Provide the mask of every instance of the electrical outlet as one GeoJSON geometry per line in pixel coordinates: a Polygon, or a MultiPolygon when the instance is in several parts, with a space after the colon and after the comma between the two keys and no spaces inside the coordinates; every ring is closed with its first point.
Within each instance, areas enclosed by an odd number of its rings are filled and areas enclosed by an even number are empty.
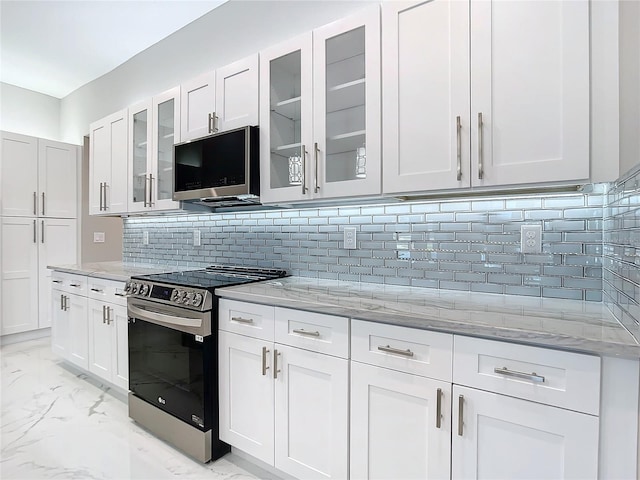
{"type": "Polygon", "coordinates": [[[521,253],[541,253],[541,234],[542,232],[541,225],[521,225],[521,253]]]}
{"type": "Polygon", "coordinates": [[[193,233],[193,245],[196,246],[201,246],[201,232],[198,230],[194,230],[193,233]]]}
{"type": "Polygon", "coordinates": [[[149,232],[147,231],[143,231],[143,243],[144,245],[148,245],[149,243],[149,232]]]}
{"type": "Polygon", "coordinates": [[[344,249],[357,249],[356,242],[356,227],[344,227],[344,249]]]}

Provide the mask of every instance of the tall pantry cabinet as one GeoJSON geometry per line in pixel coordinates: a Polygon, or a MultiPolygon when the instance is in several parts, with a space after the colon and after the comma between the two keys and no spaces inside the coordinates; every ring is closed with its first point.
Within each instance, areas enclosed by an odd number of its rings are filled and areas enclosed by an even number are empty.
{"type": "Polygon", "coordinates": [[[0,335],[19,333],[50,326],[51,286],[49,264],[71,264],[77,262],[77,181],[80,150],[79,146],[1,131],[0,183],[0,335]]]}

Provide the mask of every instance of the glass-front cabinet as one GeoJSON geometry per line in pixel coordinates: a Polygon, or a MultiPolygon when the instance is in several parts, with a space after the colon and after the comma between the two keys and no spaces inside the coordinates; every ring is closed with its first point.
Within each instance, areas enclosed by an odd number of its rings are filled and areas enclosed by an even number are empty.
{"type": "Polygon", "coordinates": [[[130,141],[129,160],[129,176],[130,182],[128,206],[128,212],[137,212],[179,209],[179,202],[172,201],[173,181],[173,144],[179,142],[179,105],[180,91],[178,87],[129,108],[129,137],[130,141]]]}
{"type": "Polygon", "coordinates": [[[380,33],[379,10],[377,6],[357,15],[338,21],[260,53],[261,69],[261,150],[261,198],[263,203],[375,195],[381,192],[380,123],[380,33]]]}

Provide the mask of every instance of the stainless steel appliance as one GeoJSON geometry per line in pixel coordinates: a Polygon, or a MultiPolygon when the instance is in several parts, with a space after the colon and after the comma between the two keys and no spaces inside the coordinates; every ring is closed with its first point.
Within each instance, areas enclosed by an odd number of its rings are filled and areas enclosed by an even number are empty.
{"type": "Polygon", "coordinates": [[[196,201],[211,206],[259,203],[260,180],[259,175],[259,128],[248,126],[174,145],[174,185],[173,200],[196,201]]]}
{"type": "Polygon", "coordinates": [[[202,270],[135,276],[127,283],[128,307],[129,376],[129,416],[147,429],[192,457],[203,462],[220,457],[229,451],[229,446],[219,440],[218,415],[218,381],[217,298],[214,294],[214,288],[282,277],[287,273],[282,270],[215,265],[202,270]]]}

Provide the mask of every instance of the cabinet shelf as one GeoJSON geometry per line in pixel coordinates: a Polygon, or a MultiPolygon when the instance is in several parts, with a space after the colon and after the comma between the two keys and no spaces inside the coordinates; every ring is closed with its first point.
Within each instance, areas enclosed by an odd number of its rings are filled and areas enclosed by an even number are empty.
{"type": "Polygon", "coordinates": [[[327,114],[346,109],[364,105],[365,104],[366,80],[367,79],[363,78],[337,85],[328,89],[326,97],[326,104],[327,114]]]}
{"type": "Polygon", "coordinates": [[[328,137],[327,140],[327,155],[331,155],[340,153],[353,152],[355,156],[355,150],[359,147],[363,146],[366,135],[366,130],[359,130],[357,131],[349,132],[328,137]]]}
{"type": "Polygon", "coordinates": [[[290,119],[295,121],[300,120],[301,116],[301,97],[299,96],[278,102],[272,106],[271,111],[290,119]]]}
{"type": "Polygon", "coordinates": [[[302,144],[300,143],[292,143],[294,144],[290,144],[279,146],[278,145],[275,149],[276,152],[287,150],[298,148],[299,149],[300,148],[302,144]]]}

